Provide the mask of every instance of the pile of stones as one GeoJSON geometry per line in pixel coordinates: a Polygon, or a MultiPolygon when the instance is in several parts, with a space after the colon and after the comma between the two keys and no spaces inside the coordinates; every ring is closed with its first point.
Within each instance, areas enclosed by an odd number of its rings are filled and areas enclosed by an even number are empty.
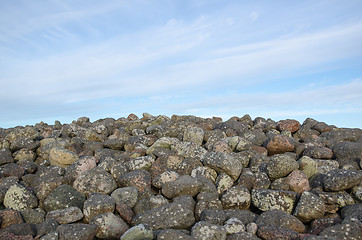
{"type": "Polygon", "coordinates": [[[101,239],[141,240],[146,239],[201,239],[214,240],[299,239],[303,240],[324,239],[362,239],[362,174],[361,170],[362,144],[362,129],[340,128],[309,118],[302,123],[289,119],[277,122],[260,117],[253,119],[248,115],[232,118],[226,121],[216,117],[206,119],[193,116],[155,116],[145,113],[141,119],[133,114],[118,119],[108,118],[90,122],[89,118],[83,116],[70,124],[61,124],[58,120],[52,126],[42,122],[35,125],[0,130],[0,239],[80,240],[101,239]]]}

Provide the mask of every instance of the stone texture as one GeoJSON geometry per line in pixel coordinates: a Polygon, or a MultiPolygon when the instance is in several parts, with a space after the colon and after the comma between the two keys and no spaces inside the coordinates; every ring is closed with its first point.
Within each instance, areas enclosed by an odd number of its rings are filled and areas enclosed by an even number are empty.
{"type": "Polygon", "coordinates": [[[4,202],[3,202],[5,207],[20,211],[20,210],[24,210],[30,208],[34,208],[38,206],[38,201],[36,197],[28,190],[24,187],[20,185],[15,184],[10,187],[6,193],[4,198],[4,202]]]}
{"type": "Polygon", "coordinates": [[[193,226],[191,231],[191,235],[194,239],[207,240],[225,240],[226,238],[226,230],[224,227],[206,222],[200,221],[193,226]]]}
{"type": "Polygon", "coordinates": [[[338,191],[342,190],[349,189],[361,183],[362,179],[362,174],[360,171],[356,171],[340,169],[336,169],[328,172],[324,178],[324,188],[328,191],[338,191]]]}
{"type": "Polygon", "coordinates": [[[15,224],[19,224],[24,222],[24,221],[21,215],[18,211],[10,209],[5,209],[0,211],[0,216],[1,222],[0,220],[1,226],[1,228],[5,228],[11,225],[15,224]]]}
{"type": "Polygon", "coordinates": [[[60,166],[61,167],[65,167],[71,164],[77,160],[78,160],[78,155],[75,153],[66,149],[58,147],[54,147],[56,148],[51,149],[49,155],[49,160],[52,165],[60,166]]]}
{"type": "Polygon", "coordinates": [[[362,232],[361,228],[358,224],[354,223],[350,223],[352,224],[338,224],[327,228],[323,230],[320,234],[320,236],[331,237],[333,237],[339,240],[358,240],[362,239],[362,232]]]}
{"type": "Polygon", "coordinates": [[[290,152],[294,150],[295,146],[292,144],[287,136],[279,135],[272,135],[265,141],[263,145],[268,151],[268,155],[281,154],[286,152],[290,152]]]}
{"type": "Polygon", "coordinates": [[[287,176],[287,175],[293,171],[298,169],[299,168],[299,164],[298,163],[292,155],[288,154],[278,154],[273,156],[272,156],[266,167],[268,173],[269,179],[273,180],[287,176]]]}
{"type": "Polygon", "coordinates": [[[235,182],[240,175],[243,167],[242,166],[241,162],[239,161],[231,155],[225,153],[217,152],[208,152],[202,160],[203,164],[215,170],[219,173],[223,172],[227,174],[234,179],[235,182]]]}
{"type": "Polygon", "coordinates": [[[134,171],[128,172],[122,175],[118,180],[119,186],[122,187],[133,187],[137,188],[140,194],[146,193],[150,192],[151,186],[151,177],[149,172],[145,170],[136,170],[134,171]]]}
{"type": "Polygon", "coordinates": [[[291,229],[297,232],[301,233],[305,232],[306,228],[302,222],[297,218],[285,212],[280,210],[275,209],[273,210],[269,210],[264,212],[259,216],[255,222],[258,226],[265,226],[276,225],[291,229]]]}
{"type": "Polygon", "coordinates": [[[161,230],[157,235],[157,240],[192,240],[192,238],[189,234],[187,230],[171,229],[164,229],[166,230],[161,230]]]}
{"type": "Polygon", "coordinates": [[[117,203],[120,202],[126,204],[128,207],[133,208],[136,204],[138,200],[138,189],[135,187],[125,187],[121,188],[118,188],[113,191],[111,195],[111,196],[117,203]]]}
{"type": "Polygon", "coordinates": [[[77,207],[69,207],[67,208],[54,210],[47,213],[46,218],[46,220],[54,219],[55,220],[60,224],[65,224],[75,222],[82,219],[83,218],[83,214],[81,210],[77,207]]]}
{"type": "Polygon", "coordinates": [[[144,225],[143,224],[139,224],[139,225],[134,226],[126,231],[121,237],[120,239],[123,240],[152,240],[153,238],[153,231],[149,229],[144,225]]]}
{"type": "Polygon", "coordinates": [[[295,209],[294,214],[295,216],[305,223],[309,222],[314,219],[320,218],[324,216],[326,209],[326,207],[323,201],[319,197],[314,194],[306,191],[302,193],[302,194],[295,209]]]}
{"type": "Polygon", "coordinates": [[[252,204],[259,209],[263,211],[265,211],[274,209],[278,209],[286,212],[290,214],[292,213],[297,194],[295,192],[287,191],[282,191],[267,189],[253,189],[251,193],[252,199],[252,204]]]}
{"type": "Polygon", "coordinates": [[[96,235],[97,238],[102,239],[112,239],[116,238],[119,239],[129,228],[127,224],[121,218],[110,212],[106,212],[101,214],[100,214],[91,219],[90,224],[94,224],[98,226],[98,231],[96,235]]]}
{"type": "Polygon", "coordinates": [[[86,196],[82,193],[78,191],[74,188],[68,185],[62,185],[53,190],[45,200],[43,204],[44,209],[49,212],[58,209],[60,209],[74,206],[75,207],[79,207],[77,208],[83,209],[83,205],[86,199],[86,196]]]}
{"type": "Polygon", "coordinates": [[[307,156],[303,156],[298,160],[299,166],[299,170],[303,171],[306,175],[308,178],[308,179],[312,177],[312,176],[318,172],[318,166],[317,162],[316,162],[311,158],[307,156]]]}
{"type": "Polygon", "coordinates": [[[199,192],[201,188],[201,183],[195,178],[188,175],[179,176],[176,180],[167,182],[166,183],[162,185],[162,194],[166,197],[172,199],[172,198],[184,195],[189,195],[194,196],[199,193],[199,192]]]}
{"type": "Polygon", "coordinates": [[[282,120],[278,122],[277,123],[277,129],[280,131],[288,130],[292,133],[296,132],[298,131],[300,127],[300,123],[296,120],[290,119],[286,119],[288,120],[282,120]]]}
{"type": "Polygon", "coordinates": [[[331,159],[333,155],[333,153],[331,149],[325,147],[317,146],[311,146],[313,147],[308,147],[303,151],[303,155],[306,156],[313,158],[320,159],[331,159]]]}
{"type": "Polygon", "coordinates": [[[251,198],[249,190],[245,187],[240,185],[232,187],[225,192],[221,197],[221,201],[224,209],[248,209],[250,205],[251,201],[251,198]]]}
{"type": "Polygon", "coordinates": [[[257,234],[257,235],[263,239],[268,240],[299,240],[300,238],[300,234],[297,232],[289,228],[287,228],[280,226],[271,225],[269,226],[262,226],[258,229],[257,234]]]}
{"type": "Polygon", "coordinates": [[[97,225],[91,224],[87,224],[78,223],[74,224],[66,224],[60,225],[57,229],[59,240],[70,240],[68,239],[77,240],[91,240],[95,238],[98,229],[97,225]]]}
{"type": "Polygon", "coordinates": [[[302,171],[298,170],[294,170],[293,172],[289,174],[286,181],[289,185],[289,189],[300,194],[306,191],[310,190],[310,188],[308,178],[302,171]]]}
{"type": "Polygon", "coordinates": [[[224,227],[225,228],[227,235],[228,235],[240,232],[244,232],[245,231],[245,227],[243,223],[243,222],[236,218],[230,218],[225,222],[224,227]]]}
{"type": "Polygon", "coordinates": [[[189,142],[193,142],[201,146],[203,141],[204,136],[204,132],[202,128],[196,127],[189,127],[185,129],[183,137],[183,141],[189,142]]]}

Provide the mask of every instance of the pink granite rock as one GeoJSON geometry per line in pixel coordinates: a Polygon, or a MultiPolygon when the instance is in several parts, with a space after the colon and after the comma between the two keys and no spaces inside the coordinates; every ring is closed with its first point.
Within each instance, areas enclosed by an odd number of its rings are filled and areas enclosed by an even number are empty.
{"type": "Polygon", "coordinates": [[[305,191],[306,191],[310,190],[309,182],[308,178],[305,173],[299,170],[295,170],[289,174],[287,178],[287,181],[289,185],[291,190],[300,194],[305,191]]]}

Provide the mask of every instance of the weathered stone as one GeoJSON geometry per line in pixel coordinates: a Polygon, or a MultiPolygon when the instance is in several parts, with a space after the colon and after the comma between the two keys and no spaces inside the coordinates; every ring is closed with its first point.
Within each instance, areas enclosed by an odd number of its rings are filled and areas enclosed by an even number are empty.
{"type": "Polygon", "coordinates": [[[321,218],[313,220],[310,225],[310,228],[309,233],[316,235],[320,234],[320,232],[329,227],[340,223],[343,221],[338,217],[324,217],[326,218],[321,218]]]}
{"type": "Polygon", "coordinates": [[[362,173],[359,171],[355,171],[340,169],[335,169],[337,170],[332,170],[328,172],[324,178],[324,188],[328,191],[338,191],[342,190],[349,189],[361,183],[362,179],[362,173]]]}
{"type": "Polygon", "coordinates": [[[198,200],[196,204],[195,210],[195,214],[196,220],[199,220],[201,213],[206,209],[222,210],[222,205],[221,201],[218,199],[218,195],[217,192],[210,192],[212,193],[205,192],[201,192],[197,197],[198,200]]]}
{"type": "Polygon", "coordinates": [[[288,191],[282,191],[267,189],[253,189],[251,193],[252,199],[252,204],[259,209],[263,211],[265,211],[274,209],[278,209],[286,212],[290,214],[292,213],[294,204],[296,200],[296,195],[298,195],[294,192],[288,191]]]}
{"type": "Polygon", "coordinates": [[[115,200],[111,197],[107,195],[103,194],[92,194],[84,203],[83,211],[84,217],[84,221],[87,223],[94,217],[100,214],[107,212],[111,212],[113,213],[115,209],[115,200]]]}
{"type": "Polygon", "coordinates": [[[235,186],[229,189],[222,195],[221,199],[224,209],[248,209],[250,205],[251,201],[251,199],[249,191],[246,187],[242,186],[238,185],[240,186],[235,186]]]}
{"type": "Polygon", "coordinates": [[[226,209],[228,210],[224,210],[227,219],[232,218],[236,218],[238,219],[246,225],[253,222],[257,219],[257,214],[254,213],[249,210],[231,209],[226,209]]]}
{"type": "Polygon", "coordinates": [[[77,207],[69,207],[67,208],[54,210],[47,213],[46,218],[46,220],[54,219],[55,220],[59,223],[62,224],[72,223],[77,221],[83,218],[83,214],[81,210],[77,207]]]}
{"type": "Polygon", "coordinates": [[[127,224],[121,218],[110,212],[106,212],[99,215],[98,215],[91,219],[90,224],[94,224],[98,226],[98,231],[96,235],[97,238],[104,239],[109,239],[120,238],[129,228],[127,224]]]}
{"type": "Polygon", "coordinates": [[[313,147],[308,147],[303,151],[303,155],[306,156],[313,158],[320,159],[331,159],[333,155],[333,153],[331,149],[325,147],[317,146],[311,146],[313,147]]]}
{"type": "Polygon", "coordinates": [[[242,166],[241,162],[239,161],[231,155],[223,153],[218,152],[208,152],[202,160],[203,164],[215,170],[219,173],[223,172],[227,174],[231,177],[236,181],[238,177],[239,177],[243,167],[242,166]]]}
{"type": "Polygon", "coordinates": [[[300,123],[296,120],[290,119],[286,119],[288,120],[282,120],[278,122],[277,123],[277,129],[280,131],[288,130],[292,133],[296,132],[298,131],[300,127],[300,123]]]}
{"type": "Polygon", "coordinates": [[[149,229],[145,225],[141,224],[139,224],[129,229],[122,235],[120,239],[123,240],[152,240],[153,238],[153,231],[149,229]]]}
{"type": "Polygon", "coordinates": [[[220,194],[232,187],[234,183],[233,179],[230,176],[225,173],[220,173],[216,180],[216,185],[218,193],[220,194]]]}
{"type": "Polygon", "coordinates": [[[263,146],[268,150],[269,155],[280,154],[293,151],[295,147],[290,141],[290,140],[287,136],[279,135],[272,135],[264,142],[263,146]]]}
{"type": "Polygon", "coordinates": [[[308,178],[308,179],[312,177],[312,176],[318,172],[318,164],[311,158],[307,156],[303,156],[298,160],[299,166],[299,170],[303,171],[306,175],[308,178]]]}
{"type": "Polygon", "coordinates": [[[151,177],[148,171],[144,170],[136,170],[134,171],[128,172],[121,176],[118,180],[119,186],[122,187],[136,187],[141,195],[145,193],[145,194],[151,191],[151,177]]]}
{"type": "Polygon", "coordinates": [[[157,240],[192,240],[192,238],[187,230],[173,229],[163,229],[165,230],[161,230],[157,235],[157,240]]]}
{"type": "Polygon", "coordinates": [[[302,193],[302,194],[295,209],[294,214],[300,220],[305,223],[309,222],[314,219],[320,218],[324,216],[326,209],[324,202],[317,196],[315,194],[306,191],[302,193]]]}
{"type": "Polygon", "coordinates": [[[259,238],[254,234],[247,232],[238,232],[240,233],[236,233],[229,235],[228,235],[226,239],[229,240],[257,240],[261,239],[259,238]]]}
{"type": "Polygon", "coordinates": [[[4,229],[0,229],[0,239],[9,239],[4,237],[7,236],[3,234],[6,233],[13,234],[16,236],[34,236],[35,234],[30,224],[24,223],[20,223],[18,224],[14,224],[4,229]]]}
{"type": "Polygon", "coordinates": [[[226,230],[224,227],[217,225],[212,224],[208,222],[200,221],[195,224],[192,228],[191,232],[191,236],[195,239],[206,240],[225,240],[226,238],[226,230]]]}
{"type": "Polygon", "coordinates": [[[35,152],[26,148],[23,148],[17,151],[13,154],[14,160],[18,162],[19,161],[28,161],[32,162],[36,159],[36,155],[35,152]]]}
{"type": "Polygon", "coordinates": [[[81,209],[83,209],[83,205],[86,199],[85,195],[72,187],[68,185],[61,185],[49,194],[49,195],[45,200],[43,204],[44,209],[48,212],[54,210],[61,209],[69,207],[77,207],[81,209]]]}
{"type": "Polygon", "coordinates": [[[202,221],[206,221],[212,224],[221,225],[223,225],[226,219],[226,215],[224,211],[222,210],[208,209],[206,209],[202,211],[200,215],[200,220],[202,221]]]}
{"type": "Polygon", "coordinates": [[[105,171],[101,170],[97,168],[94,168],[84,172],[77,177],[73,184],[73,187],[80,192],[81,192],[87,195],[91,193],[96,192],[106,194],[112,193],[111,192],[116,189],[117,185],[116,181],[113,178],[111,174],[105,171]]]}
{"type": "Polygon", "coordinates": [[[87,224],[77,223],[75,224],[66,224],[60,225],[57,229],[57,231],[59,236],[59,240],[66,240],[70,239],[75,240],[90,240],[94,239],[97,233],[98,228],[97,225],[93,224],[87,224]]]}
{"type": "Polygon", "coordinates": [[[43,209],[39,208],[35,208],[37,209],[26,209],[22,211],[21,210],[21,214],[25,222],[31,224],[37,224],[43,222],[44,222],[46,213],[43,209]]]}
{"type": "Polygon", "coordinates": [[[20,211],[23,210],[30,208],[34,208],[38,206],[38,201],[36,197],[28,190],[24,187],[20,185],[14,184],[8,190],[5,195],[4,200],[3,202],[5,207],[16,210],[20,211]]]}
{"type": "Polygon", "coordinates": [[[360,240],[362,235],[362,231],[360,227],[357,223],[352,223],[348,224],[338,224],[327,228],[323,230],[320,234],[320,236],[331,237],[333,237],[339,240],[360,240]]]}
{"type": "Polygon", "coordinates": [[[97,160],[94,156],[81,156],[78,160],[74,162],[70,165],[66,167],[65,172],[65,176],[64,176],[67,182],[68,183],[73,184],[74,181],[78,176],[79,175],[97,166],[96,164],[97,160]]]}
{"type": "Polygon", "coordinates": [[[294,170],[293,172],[288,175],[287,180],[290,190],[291,190],[300,194],[305,191],[306,191],[310,190],[308,178],[302,171],[298,170],[294,170]]]}
{"type": "Polygon", "coordinates": [[[204,138],[204,132],[201,128],[197,127],[189,127],[185,129],[183,137],[183,141],[189,142],[193,142],[201,146],[204,138]]]}
{"type": "Polygon", "coordinates": [[[337,159],[348,159],[357,160],[357,159],[361,160],[362,152],[362,144],[359,142],[343,142],[336,144],[333,149],[333,151],[337,159]]]}
{"type": "Polygon", "coordinates": [[[151,168],[153,162],[155,161],[153,157],[149,156],[143,156],[141,157],[135,158],[128,161],[124,163],[124,164],[130,172],[131,171],[137,170],[141,169],[148,170],[151,168]]]}
{"type": "Polygon", "coordinates": [[[61,168],[59,167],[51,166],[46,169],[44,173],[39,173],[39,169],[37,173],[40,177],[36,177],[31,183],[35,191],[36,195],[40,201],[44,201],[52,191],[53,191],[64,183],[64,177],[63,179],[62,173],[58,172],[56,168],[61,168]]]}
{"type": "MultiPolygon", "coordinates": [[[[51,232],[55,232],[59,224],[58,222],[52,219],[50,220],[44,221],[35,225],[36,233],[39,236],[45,235],[51,233],[51,232]]],[[[57,237],[56,239],[58,239],[57,237]]],[[[58,235],[57,236],[58,238],[58,235]]]]}
{"type": "Polygon", "coordinates": [[[192,170],[191,175],[193,177],[201,176],[211,180],[213,182],[215,182],[216,181],[217,173],[215,170],[209,167],[205,166],[198,166],[192,170]]]}
{"type": "Polygon", "coordinates": [[[7,163],[9,164],[2,165],[0,168],[0,176],[5,177],[16,176],[14,177],[20,178],[24,175],[25,171],[25,169],[17,164],[13,163],[7,163]]]}
{"type": "Polygon", "coordinates": [[[276,225],[291,229],[300,233],[301,233],[305,232],[306,228],[302,222],[297,218],[285,212],[280,210],[275,209],[273,210],[269,210],[262,213],[257,219],[255,223],[259,226],[263,226],[276,225]]]}
{"type": "Polygon", "coordinates": [[[24,221],[21,215],[18,211],[10,209],[5,209],[0,211],[1,227],[1,228],[5,228],[11,225],[15,224],[19,224],[24,222],[24,221]]]}
{"type": "Polygon", "coordinates": [[[294,157],[288,154],[278,154],[271,157],[270,162],[268,162],[267,167],[266,166],[268,173],[270,179],[273,180],[287,176],[288,174],[297,169],[298,169],[299,165],[295,159],[294,158],[294,157]]]}
{"type": "Polygon", "coordinates": [[[162,194],[168,198],[172,198],[184,195],[189,195],[194,196],[200,192],[201,184],[197,179],[188,175],[184,175],[179,177],[174,181],[167,182],[162,185],[162,194]]]}
{"type": "Polygon", "coordinates": [[[297,232],[289,228],[282,227],[282,226],[271,225],[269,226],[262,226],[258,228],[257,235],[263,239],[272,240],[278,240],[282,239],[289,240],[299,240],[300,238],[300,234],[297,232]]]}
{"type": "Polygon", "coordinates": [[[14,159],[11,152],[8,148],[3,148],[1,149],[0,150],[0,166],[1,166],[8,163],[14,163],[14,159]]]}
{"type": "Polygon", "coordinates": [[[124,187],[122,188],[118,188],[113,191],[111,195],[111,196],[115,201],[116,203],[121,202],[127,205],[128,207],[133,208],[136,204],[138,200],[138,189],[135,187],[124,187]]]}
{"type": "Polygon", "coordinates": [[[65,167],[71,164],[77,160],[78,160],[78,155],[75,153],[66,149],[58,147],[55,147],[50,150],[49,156],[49,160],[52,165],[60,166],[61,167],[65,167]]]}
{"type": "Polygon", "coordinates": [[[120,202],[117,202],[116,205],[116,209],[119,214],[120,214],[121,218],[125,220],[129,225],[135,214],[131,208],[124,203],[120,202]]]}
{"type": "Polygon", "coordinates": [[[236,218],[230,218],[225,222],[224,227],[226,231],[227,235],[240,232],[244,232],[245,231],[245,227],[243,223],[243,222],[236,218]]]}

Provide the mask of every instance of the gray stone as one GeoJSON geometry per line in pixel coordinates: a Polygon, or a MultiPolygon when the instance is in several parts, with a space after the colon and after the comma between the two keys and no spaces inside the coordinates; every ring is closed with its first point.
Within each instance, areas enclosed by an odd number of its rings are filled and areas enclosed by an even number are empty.
{"type": "Polygon", "coordinates": [[[120,239],[123,240],[148,240],[146,239],[152,240],[153,238],[153,231],[147,228],[148,227],[142,224],[140,224],[135,226],[134,226],[126,231],[121,237],[120,239]]]}
{"type": "Polygon", "coordinates": [[[92,194],[84,203],[83,212],[84,216],[84,220],[87,224],[94,216],[107,212],[111,212],[113,213],[115,209],[115,200],[110,196],[103,194],[92,194]]]}
{"type": "Polygon", "coordinates": [[[262,226],[258,228],[257,234],[260,238],[265,239],[282,239],[299,240],[300,238],[300,234],[297,232],[289,228],[282,227],[282,226],[273,225],[269,225],[267,226],[262,226]]]}
{"type": "Polygon", "coordinates": [[[157,240],[192,240],[192,238],[187,230],[173,229],[163,229],[165,230],[161,230],[157,235],[157,240]]]}
{"type": "Polygon", "coordinates": [[[245,232],[245,227],[243,223],[243,222],[236,218],[230,218],[225,222],[224,227],[226,231],[227,235],[236,233],[241,232],[245,232]]]}
{"type": "Polygon", "coordinates": [[[246,225],[255,221],[256,220],[258,215],[254,213],[249,210],[231,209],[227,209],[229,210],[224,210],[225,213],[227,218],[236,218],[243,222],[246,225]]]}
{"type": "Polygon", "coordinates": [[[47,212],[58,209],[61,209],[74,206],[75,207],[79,207],[77,208],[83,209],[83,205],[86,199],[85,195],[72,187],[68,185],[62,185],[53,190],[45,200],[43,204],[44,210],[48,211],[47,212]]]}
{"type": "Polygon", "coordinates": [[[337,159],[344,159],[361,160],[362,152],[362,146],[361,142],[343,142],[336,144],[333,149],[333,151],[337,159]]]}
{"type": "Polygon", "coordinates": [[[332,150],[326,147],[316,146],[310,146],[312,147],[308,147],[303,151],[303,155],[306,156],[313,158],[320,159],[331,159],[333,155],[333,154],[332,150]]]}
{"type": "Polygon", "coordinates": [[[21,210],[21,214],[25,222],[31,224],[37,224],[43,222],[44,222],[46,213],[43,209],[39,208],[35,208],[37,209],[26,209],[22,211],[21,210]]]}
{"type": "Polygon", "coordinates": [[[129,228],[126,222],[124,222],[121,218],[110,212],[106,212],[99,215],[98,215],[91,219],[90,224],[94,224],[98,226],[98,231],[96,235],[97,238],[102,239],[113,239],[115,238],[119,239],[129,228]]]}
{"type": "Polygon", "coordinates": [[[337,239],[338,240],[358,240],[362,239],[362,231],[359,225],[355,223],[352,223],[348,224],[337,224],[333,226],[326,228],[318,235],[328,237],[333,237],[337,239]]]}
{"type": "Polygon", "coordinates": [[[243,167],[242,166],[241,162],[239,161],[231,155],[225,153],[217,152],[208,152],[202,160],[203,164],[215,170],[219,173],[223,172],[227,174],[231,177],[232,177],[235,182],[240,175],[243,167]]]}
{"type": "Polygon", "coordinates": [[[0,166],[1,166],[8,163],[14,163],[14,159],[11,152],[8,148],[3,148],[1,149],[0,150],[0,166]]]}
{"type": "Polygon", "coordinates": [[[188,175],[184,175],[179,177],[174,181],[167,182],[162,185],[162,194],[168,198],[172,199],[172,198],[184,195],[189,195],[194,196],[200,192],[201,187],[201,183],[195,178],[188,175]]]}
{"type": "Polygon", "coordinates": [[[221,201],[224,209],[248,209],[250,205],[251,201],[251,197],[248,189],[244,186],[239,185],[229,188],[221,197],[221,201]]]}
{"type": "Polygon", "coordinates": [[[46,220],[54,219],[55,220],[60,224],[63,224],[72,223],[82,219],[83,218],[83,214],[81,210],[77,207],[69,207],[67,208],[54,210],[47,213],[46,218],[46,220]]]}
{"type": "Polygon", "coordinates": [[[93,224],[88,224],[77,223],[73,224],[66,224],[60,225],[57,229],[57,230],[59,236],[59,240],[90,240],[94,239],[97,233],[98,228],[97,225],[93,224]]]}
{"type": "Polygon", "coordinates": [[[362,174],[360,171],[356,171],[340,169],[336,169],[328,172],[324,178],[324,188],[328,191],[338,191],[342,190],[349,189],[361,183],[362,179],[362,174]]]}
{"type": "Polygon", "coordinates": [[[130,172],[131,171],[137,170],[141,169],[148,170],[151,168],[152,164],[155,160],[153,157],[149,156],[143,156],[141,157],[135,158],[128,161],[124,163],[124,164],[130,172]]]}
{"type": "Polygon", "coordinates": [[[201,221],[197,223],[192,227],[191,231],[191,235],[193,239],[206,240],[225,240],[226,238],[226,230],[224,227],[217,225],[212,224],[208,222],[201,221]]]}
{"type": "Polygon", "coordinates": [[[269,163],[267,164],[267,168],[268,174],[270,179],[273,180],[287,176],[290,173],[294,170],[298,169],[299,165],[295,158],[289,154],[278,154],[272,156],[269,163]]]}
{"type": "Polygon", "coordinates": [[[305,223],[309,222],[314,219],[320,218],[324,216],[326,209],[326,207],[323,201],[316,195],[310,192],[304,191],[306,192],[303,192],[299,200],[294,212],[294,216],[295,216],[303,222],[305,223]]]}
{"type": "Polygon", "coordinates": [[[36,224],[35,223],[35,227],[37,235],[43,235],[47,234],[56,230],[59,225],[59,223],[55,220],[51,219],[51,220],[44,221],[40,223],[36,224]]]}
{"type": "Polygon", "coordinates": [[[7,191],[5,195],[3,203],[5,207],[16,210],[20,211],[23,210],[30,208],[34,208],[38,206],[38,201],[36,197],[28,190],[24,187],[20,185],[16,184],[13,184],[7,191]]]}
{"type": "Polygon", "coordinates": [[[200,146],[201,146],[204,138],[204,132],[201,128],[197,127],[189,127],[185,129],[183,137],[183,141],[189,142],[193,142],[200,146]]]}
{"type": "Polygon", "coordinates": [[[79,175],[76,179],[73,184],[73,187],[80,192],[81,192],[87,195],[94,192],[106,194],[110,193],[117,188],[117,184],[115,180],[113,178],[111,174],[103,170],[101,170],[97,168],[93,168],[79,175]]]}
{"type": "Polygon", "coordinates": [[[255,235],[248,232],[238,232],[240,233],[236,233],[229,235],[228,235],[226,239],[229,240],[257,240],[261,239],[259,238],[255,235]]]}
{"type": "Polygon", "coordinates": [[[255,222],[258,226],[263,226],[276,225],[292,229],[297,232],[301,233],[305,232],[306,228],[304,224],[297,218],[285,212],[280,210],[275,209],[273,210],[269,210],[264,212],[259,216],[255,222]]]}
{"type": "Polygon", "coordinates": [[[202,211],[200,215],[200,220],[202,221],[206,221],[212,224],[221,225],[225,222],[226,218],[226,214],[225,214],[224,210],[206,209],[202,211]]]}
{"type": "Polygon", "coordinates": [[[263,211],[271,210],[274,209],[278,209],[286,212],[290,214],[292,213],[295,201],[296,201],[297,193],[289,191],[283,191],[267,189],[253,189],[251,193],[252,199],[252,204],[259,209],[263,211]]]}
{"type": "Polygon", "coordinates": [[[121,202],[125,204],[129,207],[132,208],[136,205],[138,198],[138,189],[135,187],[125,187],[121,188],[118,188],[113,191],[111,195],[112,198],[117,202],[121,202]]]}

